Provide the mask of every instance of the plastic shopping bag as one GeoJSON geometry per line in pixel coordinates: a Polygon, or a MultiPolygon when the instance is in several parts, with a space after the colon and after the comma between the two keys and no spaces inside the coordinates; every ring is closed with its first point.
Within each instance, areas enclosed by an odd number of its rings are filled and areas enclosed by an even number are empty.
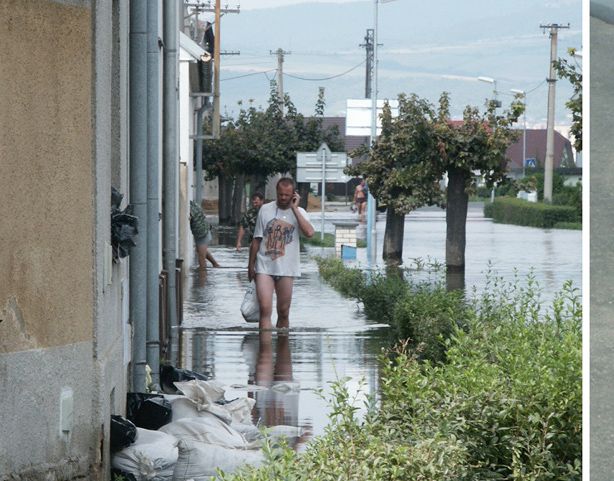
{"type": "Polygon", "coordinates": [[[255,282],[251,281],[247,289],[243,300],[241,306],[241,312],[244,318],[248,322],[258,322],[260,316],[259,309],[259,305],[257,297],[255,282]]]}

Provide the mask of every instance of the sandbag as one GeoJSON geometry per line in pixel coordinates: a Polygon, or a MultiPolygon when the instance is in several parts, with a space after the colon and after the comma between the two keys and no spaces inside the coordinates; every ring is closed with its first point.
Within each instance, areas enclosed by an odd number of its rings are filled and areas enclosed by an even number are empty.
{"type": "Polygon", "coordinates": [[[238,450],[194,441],[180,440],[178,444],[179,454],[173,476],[174,481],[210,481],[210,477],[217,475],[216,469],[220,469],[227,473],[231,473],[248,464],[256,467],[261,465],[265,459],[261,450],[238,450]]]}
{"type": "Polygon", "coordinates": [[[133,475],[137,481],[172,481],[174,469],[178,458],[177,438],[162,432],[137,428],[137,437],[135,443],[119,451],[113,455],[111,461],[112,467],[133,475]]]}
{"type": "Polygon", "coordinates": [[[260,315],[259,306],[256,290],[255,282],[251,281],[245,293],[240,309],[242,315],[247,322],[259,322],[260,315]]]}
{"type": "MultiPolygon", "coordinates": [[[[229,424],[232,420],[232,417],[227,409],[223,406],[216,403],[224,398],[224,390],[223,385],[215,381],[207,381],[195,380],[193,381],[174,383],[177,388],[193,403],[197,412],[206,411],[215,414],[229,424]]],[[[182,408],[190,409],[184,402],[182,408]]]]}
{"type": "Polygon", "coordinates": [[[165,425],[159,430],[171,435],[180,440],[196,441],[230,448],[241,449],[246,449],[248,443],[243,435],[214,415],[209,413],[202,413],[207,415],[196,418],[184,418],[165,425]]]}
{"type": "Polygon", "coordinates": [[[256,401],[255,399],[244,397],[230,401],[223,406],[229,413],[232,419],[232,422],[240,423],[249,422],[251,421],[251,413],[256,401]]]}

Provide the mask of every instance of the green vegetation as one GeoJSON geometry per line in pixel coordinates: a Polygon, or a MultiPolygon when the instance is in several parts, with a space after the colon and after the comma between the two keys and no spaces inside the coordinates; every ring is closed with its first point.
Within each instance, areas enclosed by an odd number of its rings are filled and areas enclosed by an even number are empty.
{"type": "Polygon", "coordinates": [[[519,225],[546,228],[558,227],[563,228],[573,225],[575,229],[577,225],[581,224],[581,219],[576,208],[571,206],[551,205],[539,202],[535,203],[530,202],[520,199],[508,197],[495,198],[494,203],[485,203],[484,212],[485,217],[490,217],[496,222],[519,225]]]}
{"type": "MultiPolygon", "coordinates": [[[[335,247],[335,235],[330,233],[324,233],[324,238],[322,241],[320,232],[316,231],[312,238],[301,237],[301,240],[303,243],[319,247],[335,247]]],[[[366,247],[366,241],[361,239],[357,239],[357,247],[363,248],[366,247]]]]}
{"type": "MultiPolygon", "coordinates": [[[[392,352],[382,355],[381,402],[368,402],[368,413],[362,421],[357,418],[355,400],[350,397],[343,380],[333,383],[330,404],[330,423],[324,435],[313,440],[299,455],[285,446],[265,448],[268,461],[262,468],[248,468],[233,475],[220,475],[224,481],[306,480],[440,480],[447,481],[514,480],[523,481],[560,480],[579,481],[581,477],[581,320],[581,309],[577,290],[568,282],[547,310],[541,307],[539,288],[530,276],[526,283],[506,283],[490,275],[484,292],[466,301],[457,294],[448,294],[436,287],[417,284],[411,280],[400,282],[399,272],[391,275],[392,282],[406,286],[389,293],[388,302],[393,306],[384,314],[400,325],[400,336],[428,332],[446,355],[438,361],[423,354],[430,340],[418,343],[411,339],[401,343],[392,352]]],[[[346,295],[360,296],[366,302],[375,297],[381,305],[385,294],[382,288],[387,282],[377,275],[366,276],[357,269],[344,268],[337,260],[319,260],[322,276],[346,295]]]]}

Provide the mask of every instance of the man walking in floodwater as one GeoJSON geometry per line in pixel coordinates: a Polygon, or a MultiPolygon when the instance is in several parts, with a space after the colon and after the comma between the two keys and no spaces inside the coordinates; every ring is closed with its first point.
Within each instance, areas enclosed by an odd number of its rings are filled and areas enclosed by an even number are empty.
{"type": "Polygon", "coordinates": [[[250,281],[255,279],[257,295],[260,308],[260,316],[259,325],[260,329],[272,329],[272,303],[273,291],[277,296],[277,328],[289,328],[289,313],[291,302],[294,277],[300,277],[300,264],[299,237],[301,233],[307,237],[313,237],[314,229],[305,210],[299,206],[300,197],[295,190],[294,180],[287,178],[282,178],[276,183],[277,201],[262,206],[259,212],[250,251],[248,269],[248,277],[250,281]]]}

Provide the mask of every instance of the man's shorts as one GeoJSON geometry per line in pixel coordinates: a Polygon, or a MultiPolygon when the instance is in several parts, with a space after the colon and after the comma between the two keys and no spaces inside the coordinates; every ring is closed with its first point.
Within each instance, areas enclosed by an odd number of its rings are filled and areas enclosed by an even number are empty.
{"type": "Polygon", "coordinates": [[[195,240],[195,244],[198,246],[204,245],[206,246],[210,244],[212,240],[211,230],[209,230],[209,231],[205,237],[198,239],[195,240]]]}

